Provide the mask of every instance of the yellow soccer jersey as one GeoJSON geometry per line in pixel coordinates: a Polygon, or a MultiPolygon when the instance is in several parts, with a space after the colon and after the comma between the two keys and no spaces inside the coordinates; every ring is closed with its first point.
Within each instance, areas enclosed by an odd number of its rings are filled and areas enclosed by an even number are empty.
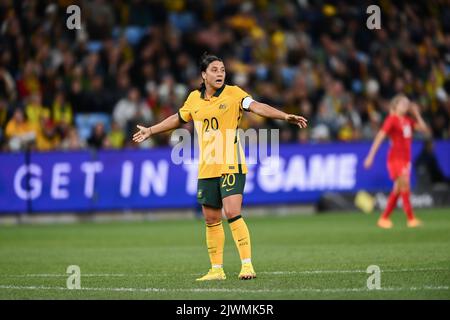
{"type": "Polygon", "coordinates": [[[185,123],[193,120],[198,137],[199,145],[199,164],[198,179],[219,177],[223,174],[230,173],[247,173],[247,168],[245,162],[245,157],[237,135],[237,131],[243,112],[242,101],[249,96],[245,91],[236,86],[223,85],[209,100],[205,100],[205,94],[204,90],[196,90],[191,92],[184,104],[179,110],[178,114],[180,121],[185,123]]]}

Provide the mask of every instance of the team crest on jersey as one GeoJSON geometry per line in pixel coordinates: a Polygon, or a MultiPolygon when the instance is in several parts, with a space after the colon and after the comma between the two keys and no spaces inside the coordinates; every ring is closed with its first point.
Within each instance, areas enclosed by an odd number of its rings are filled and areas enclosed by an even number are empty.
{"type": "Polygon", "coordinates": [[[220,104],[219,107],[219,109],[226,109],[227,105],[225,104],[220,104]]]}

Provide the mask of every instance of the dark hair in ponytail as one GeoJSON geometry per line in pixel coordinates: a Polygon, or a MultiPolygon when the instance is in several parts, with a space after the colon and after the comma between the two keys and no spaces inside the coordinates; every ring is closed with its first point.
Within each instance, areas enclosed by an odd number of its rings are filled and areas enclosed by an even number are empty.
{"type": "MultiPolygon", "coordinates": [[[[201,72],[205,72],[211,62],[218,61],[222,62],[224,61],[220,58],[214,55],[209,54],[206,52],[204,52],[200,60],[200,70],[201,72]]],[[[200,90],[202,90],[206,88],[203,79],[200,90]]]]}

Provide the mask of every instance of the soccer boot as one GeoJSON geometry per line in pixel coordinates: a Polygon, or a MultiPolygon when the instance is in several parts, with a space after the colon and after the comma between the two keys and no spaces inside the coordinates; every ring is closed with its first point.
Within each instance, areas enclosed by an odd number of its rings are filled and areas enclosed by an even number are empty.
{"type": "Polygon", "coordinates": [[[242,280],[247,280],[251,279],[256,278],[256,273],[251,263],[245,263],[241,265],[243,266],[242,267],[239,275],[239,279],[242,280]]]}
{"type": "Polygon", "coordinates": [[[211,268],[206,275],[195,280],[197,281],[201,281],[220,280],[226,280],[226,276],[224,271],[223,268],[211,268]]]}
{"type": "Polygon", "coordinates": [[[422,221],[416,218],[414,218],[412,219],[407,221],[407,226],[410,228],[414,228],[419,227],[423,225],[422,221]]]}
{"type": "Polygon", "coordinates": [[[378,227],[385,229],[389,229],[393,227],[393,224],[391,220],[389,219],[384,218],[380,218],[377,223],[378,227]]]}

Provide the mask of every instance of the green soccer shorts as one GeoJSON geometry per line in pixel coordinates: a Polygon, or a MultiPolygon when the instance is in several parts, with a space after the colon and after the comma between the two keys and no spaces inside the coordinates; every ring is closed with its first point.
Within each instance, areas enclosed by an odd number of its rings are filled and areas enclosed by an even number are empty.
{"type": "Polygon", "coordinates": [[[223,208],[222,199],[228,196],[236,194],[243,194],[245,183],[246,175],[241,173],[232,173],[228,174],[224,174],[220,177],[209,178],[203,179],[198,179],[198,183],[197,200],[201,205],[217,208],[223,208]]]}

